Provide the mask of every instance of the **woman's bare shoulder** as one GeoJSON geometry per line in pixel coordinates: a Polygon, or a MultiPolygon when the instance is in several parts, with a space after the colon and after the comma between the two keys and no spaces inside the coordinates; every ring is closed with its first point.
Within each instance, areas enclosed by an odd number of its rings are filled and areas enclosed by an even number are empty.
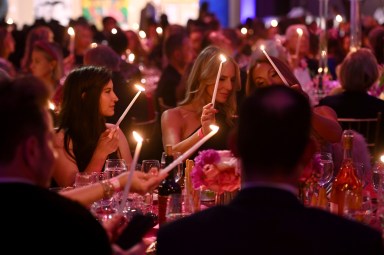
{"type": "Polygon", "coordinates": [[[176,107],[167,110],[162,113],[161,119],[171,120],[174,121],[181,120],[182,118],[182,108],[180,107],[176,107]]]}

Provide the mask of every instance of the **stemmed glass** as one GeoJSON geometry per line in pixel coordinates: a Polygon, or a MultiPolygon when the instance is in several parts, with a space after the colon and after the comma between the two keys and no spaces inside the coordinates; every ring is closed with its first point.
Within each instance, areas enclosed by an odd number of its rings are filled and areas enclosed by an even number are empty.
{"type": "MultiPolygon", "coordinates": [[[[93,204],[91,209],[100,221],[106,221],[112,218],[117,212],[117,207],[121,198],[121,192],[120,192],[113,195],[113,197],[106,199],[102,199],[98,201],[93,204]]],[[[127,166],[124,159],[107,159],[105,164],[104,172],[97,173],[97,177],[98,181],[107,180],[120,174],[127,170],[127,166]]]]}
{"type": "Polygon", "coordinates": [[[327,202],[326,194],[327,184],[332,180],[334,172],[334,165],[332,157],[332,154],[328,152],[317,152],[319,153],[315,153],[313,160],[313,168],[316,174],[318,184],[319,184],[320,188],[318,192],[319,206],[322,208],[327,209],[327,202]]]}
{"type": "MultiPolygon", "coordinates": [[[[145,173],[147,173],[154,176],[158,175],[160,167],[160,163],[159,160],[150,159],[148,160],[143,160],[141,166],[141,171],[145,173]]],[[[149,204],[149,213],[154,213],[153,210],[153,193],[152,191],[145,195],[150,199],[148,199],[147,204],[149,204]]]]}
{"type": "Polygon", "coordinates": [[[324,188],[326,184],[327,184],[332,180],[334,171],[334,165],[332,157],[332,154],[328,152],[320,152],[315,154],[315,160],[318,160],[319,165],[318,172],[318,182],[321,188],[324,188]]]}

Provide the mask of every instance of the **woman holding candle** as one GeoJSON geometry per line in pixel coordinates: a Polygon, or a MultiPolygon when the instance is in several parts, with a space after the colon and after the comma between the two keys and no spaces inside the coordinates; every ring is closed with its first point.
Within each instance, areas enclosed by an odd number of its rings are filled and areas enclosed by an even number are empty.
{"type": "Polygon", "coordinates": [[[55,165],[54,179],[59,186],[72,186],[77,172],[99,172],[103,170],[104,163],[107,158],[117,157],[124,159],[128,165],[132,160],[128,143],[122,131],[114,125],[106,123],[105,117],[114,115],[114,108],[115,104],[118,99],[113,90],[113,85],[110,71],[101,67],[88,66],[79,68],[72,71],[67,77],[64,84],[62,108],[59,117],[59,123],[55,144],[58,151],[58,159],[55,165]]]}
{"type": "MultiPolygon", "coordinates": [[[[249,95],[256,89],[262,87],[274,84],[284,84],[274,67],[270,63],[261,52],[255,51],[252,56],[248,70],[248,74],[246,86],[246,94],[249,95]]],[[[325,144],[340,142],[342,130],[337,121],[337,114],[329,107],[325,107],[322,106],[313,108],[313,132],[319,140],[319,146],[325,144]]],[[[301,87],[300,83],[298,81],[288,65],[286,60],[280,60],[282,55],[279,54],[278,46],[275,45],[276,49],[271,50],[267,47],[266,52],[270,52],[270,57],[280,72],[285,78],[289,86],[294,89],[298,90],[305,94],[301,87]],[[272,56],[272,54],[280,57],[280,58],[272,56]]]]}
{"type": "Polygon", "coordinates": [[[231,58],[226,55],[226,61],[222,63],[220,56],[222,53],[219,48],[212,46],[208,46],[198,56],[193,66],[187,81],[187,90],[185,99],[176,107],[168,110],[163,113],[161,118],[161,122],[163,146],[169,144],[173,144],[173,151],[185,152],[211,131],[210,124],[217,124],[220,128],[219,132],[210,139],[203,147],[217,149],[228,149],[227,144],[228,134],[234,125],[233,117],[236,113],[236,91],[240,86],[240,79],[239,68],[236,62],[231,58]],[[216,79],[219,76],[214,108],[212,102],[216,79]],[[222,65],[221,71],[218,75],[219,66],[222,65]]]}

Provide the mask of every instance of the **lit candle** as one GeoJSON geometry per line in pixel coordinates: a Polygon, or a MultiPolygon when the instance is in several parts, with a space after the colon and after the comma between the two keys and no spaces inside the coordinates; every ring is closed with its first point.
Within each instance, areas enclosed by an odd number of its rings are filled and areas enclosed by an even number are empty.
{"type": "Polygon", "coordinates": [[[138,90],[139,90],[135,96],[125,110],[121,116],[116,124],[116,126],[119,126],[122,121],[134,103],[142,91],[146,91],[145,90],[142,86],[135,84],[137,85],[135,85],[138,90]]]}
{"type": "Polygon", "coordinates": [[[214,125],[210,125],[211,131],[210,133],[209,133],[200,140],[185,152],[180,156],[177,158],[170,164],[165,168],[160,171],[161,172],[166,172],[166,173],[170,171],[175,167],[184,161],[188,157],[193,153],[203,144],[215,134],[218,132],[219,128],[218,126],[214,125]]]}
{"type": "Polygon", "coordinates": [[[74,54],[75,48],[75,32],[73,28],[71,27],[69,27],[67,31],[70,36],[70,40],[69,47],[70,54],[74,54]]]}
{"type": "Polygon", "coordinates": [[[303,30],[301,28],[297,28],[296,33],[297,31],[298,37],[298,38],[296,46],[296,52],[295,54],[298,60],[299,57],[299,52],[300,48],[301,40],[303,34],[303,30]]]}
{"type": "Polygon", "coordinates": [[[127,201],[128,195],[132,182],[133,175],[138,159],[142,145],[143,138],[135,131],[133,131],[133,135],[135,139],[137,142],[136,148],[135,150],[133,159],[130,166],[130,170],[127,178],[128,178],[126,183],[124,189],[121,202],[119,209],[119,210],[120,215],[122,213],[127,201]]]}
{"type": "Polygon", "coordinates": [[[261,50],[264,54],[272,66],[278,74],[281,79],[284,83],[285,85],[289,86],[288,82],[287,81],[280,71],[272,60],[269,56],[265,50],[265,46],[263,45],[261,45],[260,48],[261,50]]]}
{"type": "Polygon", "coordinates": [[[222,66],[223,64],[226,60],[225,56],[222,54],[220,54],[220,57],[221,61],[219,67],[218,73],[217,75],[215,84],[213,93],[212,98],[212,102],[214,108],[214,106],[217,92],[219,80],[220,79],[222,66]]]}

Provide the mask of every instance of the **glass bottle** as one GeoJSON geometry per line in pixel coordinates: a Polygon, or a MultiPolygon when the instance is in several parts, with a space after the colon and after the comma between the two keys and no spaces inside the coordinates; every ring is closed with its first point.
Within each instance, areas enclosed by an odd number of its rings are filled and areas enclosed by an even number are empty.
{"type": "MultiPolygon", "coordinates": [[[[182,202],[181,195],[181,191],[182,191],[180,186],[175,180],[174,174],[175,172],[176,171],[172,170],[170,171],[169,171],[168,175],[160,184],[158,188],[158,209],[159,223],[160,225],[166,222],[166,218],[167,206],[168,199],[171,194],[178,194],[180,195],[180,199],[179,203],[180,207],[180,211],[181,213],[182,202]]],[[[172,152],[172,148],[171,144],[166,146],[165,161],[165,167],[172,163],[174,159],[172,152]]],[[[178,203],[178,201],[173,201],[173,203],[178,203]]]]}
{"type": "Polygon", "coordinates": [[[332,185],[332,188],[330,200],[330,206],[331,212],[335,213],[339,215],[344,215],[344,209],[353,210],[358,210],[361,205],[362,193],[362,184],[361,180],[357,176],[357,172],[353,160],[352,155],[353,143],[354,135],[352,130],[345,130],[342,137],[343,153],[343,159],[338,173],[332,185]],[[348,196],[348,200],[344,199],[348,196]]]}

